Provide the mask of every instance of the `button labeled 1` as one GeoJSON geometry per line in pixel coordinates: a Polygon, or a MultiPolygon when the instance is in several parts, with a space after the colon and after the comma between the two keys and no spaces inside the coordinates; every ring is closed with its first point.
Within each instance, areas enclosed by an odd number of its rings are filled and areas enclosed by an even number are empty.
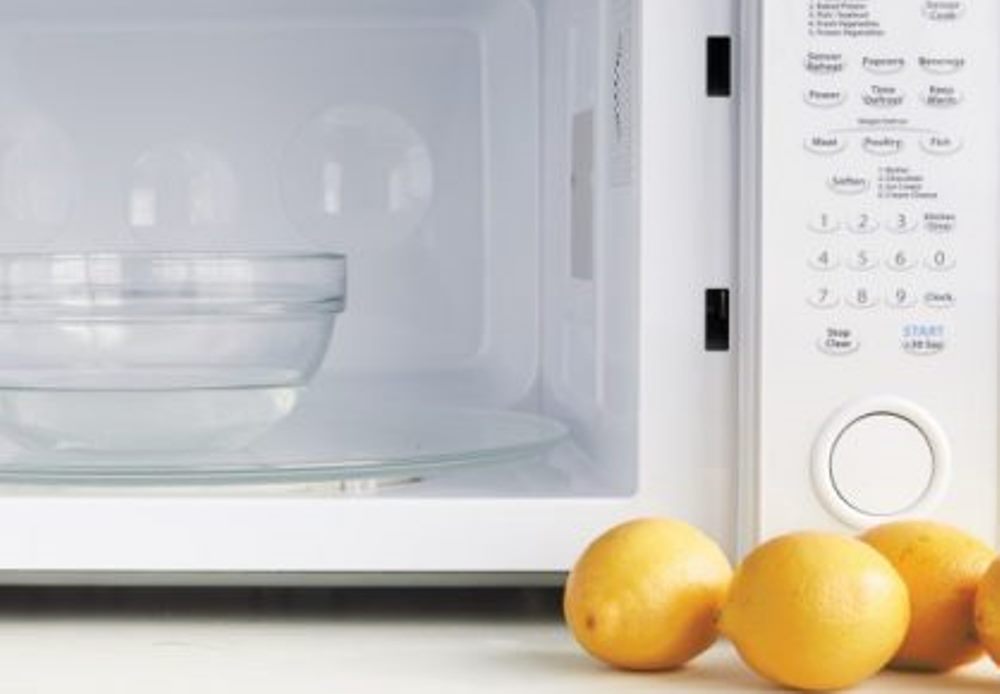
{"type": "Polygon", "coordinates": [[[838,219],[828,212],[821,212],[809,221],[808,225],[809,229],[818,233],[831,233],[837,231],[840,226],[838,219]]]}

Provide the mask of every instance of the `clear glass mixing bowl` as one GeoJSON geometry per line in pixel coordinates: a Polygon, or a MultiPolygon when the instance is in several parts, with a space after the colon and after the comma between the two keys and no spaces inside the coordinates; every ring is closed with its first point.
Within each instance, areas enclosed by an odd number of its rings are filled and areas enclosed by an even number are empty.
{"type": "Polygon", "coordinates": [[[60,450],[139,451],[184,451],[242,447],[289,413],[326,352],[337,314],[344,309],[346,278],[345,257],[336,254],[264,255],[232,253],[97,253],[0,255],[0,427],[22,445],[60,450]]]}

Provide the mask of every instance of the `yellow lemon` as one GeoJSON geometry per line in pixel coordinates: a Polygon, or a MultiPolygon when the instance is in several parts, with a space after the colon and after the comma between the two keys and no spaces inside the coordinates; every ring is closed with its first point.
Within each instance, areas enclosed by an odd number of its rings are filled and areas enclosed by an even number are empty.
{"type": "Polygon", "coordinates": [[[958,529],[939,523],[927,521],[900,521],[873,528],[860,537],[882,553],[895,567],[907,585],[911,602],[911,625],[906,639],[891,663],[893,668],[944,671],[975,660],[984,653],[975,633],[974,620],[974,600],[977,587],[994,556],[993,551],[979,540],[958,529]]]}
{"type": "Polygon", "coordinates": [[[1000,664],[1000,558],[994,560],[983,577],[977,589],[974,607],[975,626],[980,642],[995,663],[1000,664]]]}
{"type": "Polygon", "coordinates": [[[624,523],[609,530],[588,546],[570,573],[565,589],[563,604],[566,621],[578,642],[594,657],[620,668],[638,670],[657,670],[677,667],[708,648],[717,638],[715,622],[732,574],[730,564],[721,550],[711,539],[690,525],[674,520],[647,518],[624,523]]]}
{"type": "Polygon", "coordinates": [[[802,532],[775,538],[752,551],[736,570],[720,622],[721,632],[732,641],[743,660],[758,674],[780,684],[798,689],[825,690],[849,687],[878,672],[888,662],[904,638],[909,620],[909,604],[905,584],[886,559],[859,540],[834,534],[802,532]]]}

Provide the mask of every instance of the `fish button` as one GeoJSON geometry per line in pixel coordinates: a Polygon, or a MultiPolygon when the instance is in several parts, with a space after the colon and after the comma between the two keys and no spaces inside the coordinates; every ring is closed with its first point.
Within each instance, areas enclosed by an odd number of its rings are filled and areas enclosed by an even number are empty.
{"type": "Polygon", "coordinates": [[[830,190],[839,195],[857,195],[866,192],[869,188],[869,181],[865,177],[850,175],[834,175],[828,179],[827,184],[830,190]]]}
{"type": "Polygon", "coordinates": [[[857,351],[860,347],[860,343],[852,329],[843,327],[827,327],[822,335],[817,341],[817,346],[820,351],[831,356],[842,356],[851,354],[857,351]]]}
{"type": "Polygon", "coordinates": [[[920,142],[922,149],[929,154],[940,156],[950,155],[960,150],[962,146],[962,139],[952,136],[939,133],[922,136],[920,142]]]}
{"type": "Polygon", "coordinates": [[[804,91],[803,98],[806,104],[818,108],[832,108],[843,104],[847,98],[847,92],[837,89],[819,89],[811,88],[804,91]]]}
{"type": "Polygon", "coordinates": [[[899,154],[903,151],[905,145],[903,139],[887,135],[879,136],[867,136],[862,139],[862,148],[870,154],[878,156],[887,156],[899,154]]]}
{"type": "Polygon", "coordinates": [[[838,134],[825,134],[823,135],[814,135],[806,139],[804,144],[807,150],[816,154],[825,155],[829,155],[836,154],[843,151],[847,146],[847,140],[838,134]]]}
{"type": "Polygon", "coordinates": [[[906,62],[904,57],[887,57],[863,56],[861,63],[863,68],[870,73],[883,75],[898,73],[904,69],[906,62]]]}
{"type": "Polygon", "coordinates": [[[966,8],[966,0],[924,0],[922,7],[922,12],[925,18],[932,21],[939,22],[950,22],[959,19],[965,14],[966,8]]]}
{"type": "Polygon", "coordinates": [[[957,73],[965,67],[966,61],[964,57],[954,56],[950,57],[932,56],[919,56],[917,61],[919,66],[926,72],[934,74],[944,75],[957,73]]]}
{"type": "Polygon", "coordinates": [[[950,108],[958,105],[963,101],[963,96],[960,90],[953,86],[949,85],[929,85],[927,89],[921,94],[921,99],[927,106],[935,108],[950,108]]]}
{"type": "Polygon", "coordinates": [[[901,89],[893,85],[888,85],[872,84],[862,95],[862,102],[867,106],[878,108],[894,108],[903,104],[904,100],[904,95],[901,89]]]}
{"type": "Polygon", "coordinates": [[[828,75],[842,73],[846,67],[846,59],[843,53],[837,52],[819,52],[809,51],[804,60],[804,66],[807,71],[813,74],[822,75],[828,75]]]}

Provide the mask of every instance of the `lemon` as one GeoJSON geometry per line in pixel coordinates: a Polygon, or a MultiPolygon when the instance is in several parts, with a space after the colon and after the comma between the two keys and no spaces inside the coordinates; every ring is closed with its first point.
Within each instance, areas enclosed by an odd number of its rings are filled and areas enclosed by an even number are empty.
{"type": "Polygon", "coordinates": [[[810,690],[838,689],[851,686],[878,672],[890,659],[905,636],[909,619],[909,603],[905,584],[886,559],[870,547],[853,538],[824,533],[804,532],[781,536],[762,545],[749,554],[736,570],[720,622],[721,632],[730,639],[747,665],[764,677],[785,686],[810,690]]]}
{"type": "Polygon", "coordinates": [[[911,625],[905,641],[892,662],[894,668],[939,671],[948,670],[979,658],[983,652],[976,635],[974,624],[974,600],[977,587],[994,556],[993,551],[979,540],[956,528],[930,521],[900,521],[873,528],[860,537],[881,552],[895,567],[907,585],[911,602],[911,625]]]}
{"type": "Polygon", "coordinates": [[[1000,558],[993,561],[982,578],[978,587],[974,604],[974,617],[977,634],[981,643],[994,662],[1000,665],[1000,558]]]}
{"type": "Polygon", "coordinates": [[[594,657],[620,668],[635,670],[657,670],[674,668],[686,662],[709,647],[717,637],[715,622],[732,573],[730,564],[721,550],[711,539],[690,525],[674,520],[646,518],[625,523],[610,529],[587,547],[568,577],[563,600],[565,618],[575,638],[594,657]]]}

